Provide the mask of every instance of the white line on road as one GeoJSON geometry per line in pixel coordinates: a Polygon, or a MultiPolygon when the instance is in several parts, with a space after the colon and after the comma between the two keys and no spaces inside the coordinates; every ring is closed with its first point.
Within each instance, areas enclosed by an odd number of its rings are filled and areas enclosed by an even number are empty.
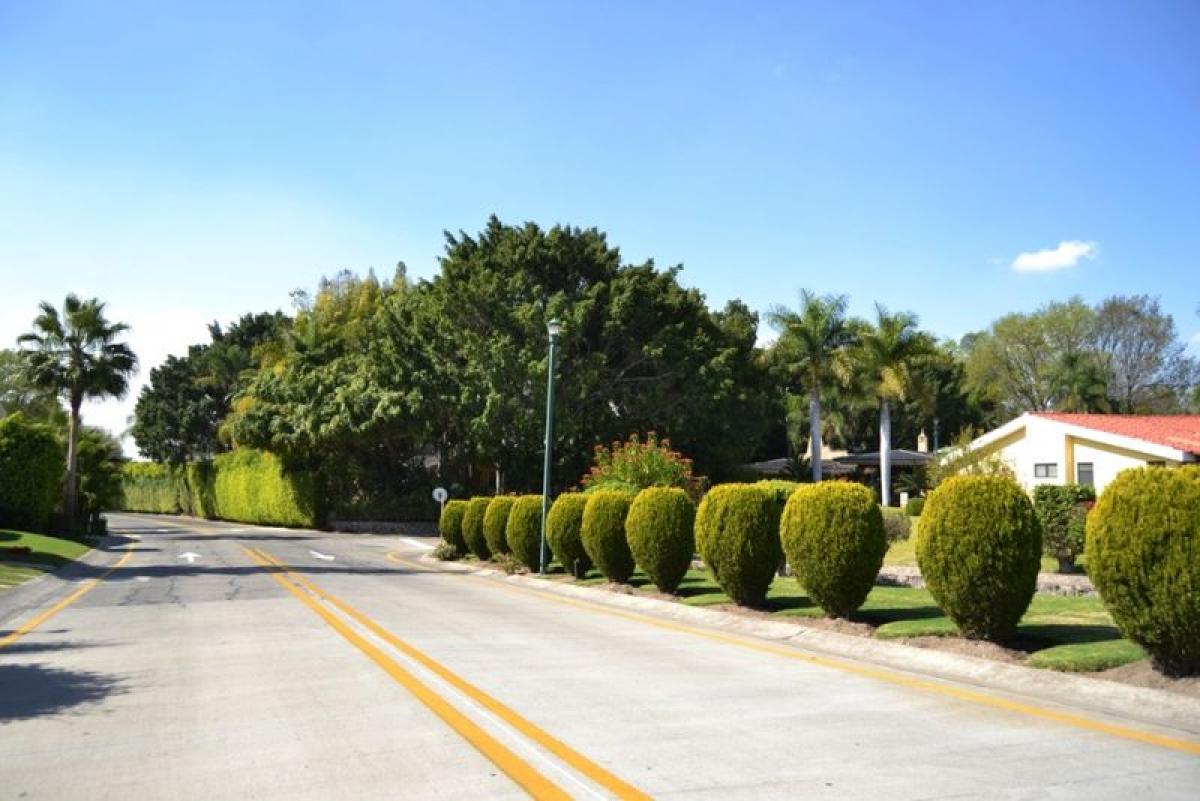
{"type": "Polygon", "coordinates": [[[189,564],[193,564],[196,559],[200,558],[199,554],[190,551],[180,554],[179,554],[177,558],[186,560],[189,564]]]}
{"type": "Polygon", "coordinates": [[[328,561],[331,561],[335,559],[335,556],[321,553],[315,550],[310,549],[310,554],[315,558],[328,561]]]}

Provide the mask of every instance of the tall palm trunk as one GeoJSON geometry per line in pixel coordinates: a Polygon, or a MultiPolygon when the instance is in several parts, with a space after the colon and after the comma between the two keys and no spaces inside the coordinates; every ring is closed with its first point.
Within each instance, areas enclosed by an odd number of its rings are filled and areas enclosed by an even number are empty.
{"type": "Polygon", "coordinates": [[[76,521],[78,458],[78,441],[81,424],[80,403],[72,401],[71,406],[68,430],[68,440],[67,467],[63,492],[63,511],[66,524],[71,533],[76,532],[76,521]]]}
{"type": "Polygon", "coordinates": [[[813,483],[822,481],[822,450],[819,389],[814,386],[811,392],[810,403],[810,458],[813,483]]]}
{"type": "Polygon", "coordinates": [[[891,439],[891,426],[889,402],[885,399],[881,401],[880,420],[880,469],[881,491],[881,502],[883,506],[889,506],[891,498],[891,465],[890,461],[891,439]]]}

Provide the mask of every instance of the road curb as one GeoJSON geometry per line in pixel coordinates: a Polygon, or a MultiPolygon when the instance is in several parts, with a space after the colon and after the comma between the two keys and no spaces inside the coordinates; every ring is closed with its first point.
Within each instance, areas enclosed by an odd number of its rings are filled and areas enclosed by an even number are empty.
{"type": "Polygon", "coordinates": [[[902,672],[976,686],[1075,711],[1085,710],[1200,735],[1200,699],[1167,691],[1135,686],[1093,677],[1003,663],[981,658],[822,630],[796,623],[751,618],[729,612],[688,606],[670,601],[559,582],[528,575],[507,575],[498,570],[454,562],[442,562],[426,554],[419,560],[449,572],[468,573],[619,609],[782,644],[824,655],[864,662],[902,672]]]}

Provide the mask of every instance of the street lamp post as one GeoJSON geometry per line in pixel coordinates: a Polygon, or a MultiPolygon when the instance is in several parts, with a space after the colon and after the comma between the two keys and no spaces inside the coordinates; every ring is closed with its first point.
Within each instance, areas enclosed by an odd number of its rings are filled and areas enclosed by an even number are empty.
{"type": "Polygon", "coordinates": [[[556,318],[550,320],[547,326],[549,338],[549,353],[548,360],[546,422],[544,448],[544,459],[539,570],[540,574],[545,575],[548,558],[547,543],[547,520],[549,505],[550,481],[553,441],[554,383],[556,352],[556,341],[562,329],[561,323],[556,318]]]}

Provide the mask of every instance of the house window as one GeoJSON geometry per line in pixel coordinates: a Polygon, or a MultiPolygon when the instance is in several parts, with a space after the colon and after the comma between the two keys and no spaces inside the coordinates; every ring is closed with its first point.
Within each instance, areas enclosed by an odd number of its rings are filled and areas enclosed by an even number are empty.
{"type": "Polygon", "coordinates": [[[1057,478],[1057,463],[1038,463],[1034,465],[1034,474],[1035,478],[1057,478]]]}
{"type": "Polygon", "coordinates": [[[1094,486],[1094,467],[1093,463],[1081,463],[1077,463],[1077,482],[1079,485],[1094,486]]]}

